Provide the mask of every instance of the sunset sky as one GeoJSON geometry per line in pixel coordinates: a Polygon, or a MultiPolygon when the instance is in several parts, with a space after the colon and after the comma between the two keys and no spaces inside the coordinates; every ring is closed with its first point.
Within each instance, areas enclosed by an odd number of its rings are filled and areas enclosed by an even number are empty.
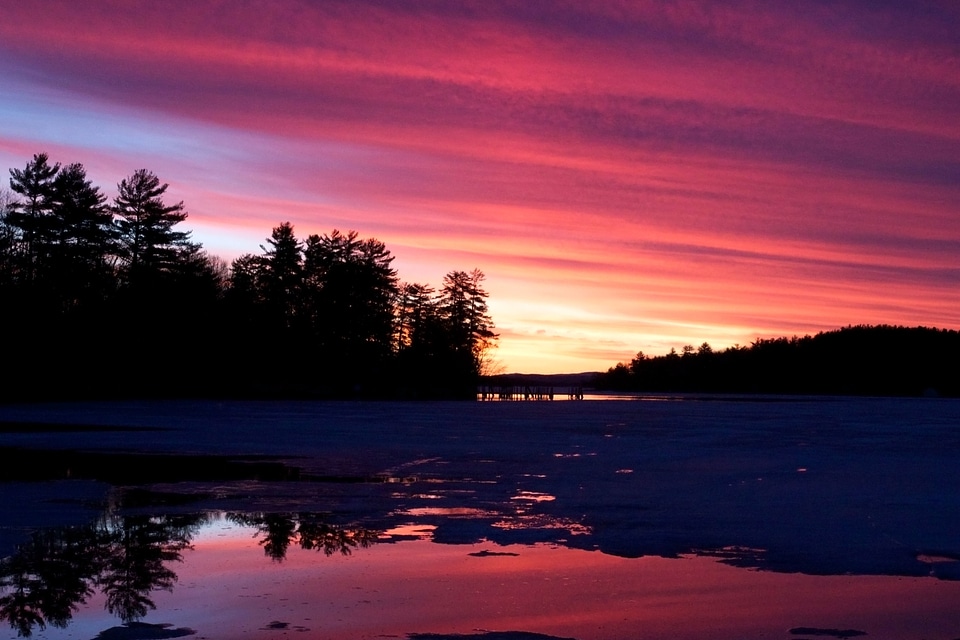
{"type": "Polygon", "coordinates": [[[169,200],[184,200],[195,239],[226,260],[257,251],[276,224],[290,220],[299,236],[351,229],[386,242],[402,280],[438,285],[448,270],[480,268],[486,275],[490,309],[501,337],[496,358],[505,370],[542,373],[602,370],[641,351],[653,355],[708,341],[716,349],[768,337],[811,334],[852,324],[892,324],[960,329],[960,2],[930,1],[689,2],[681,1],[501,2],[310,0],[0,1],[0,169],[21,168],[39,151],[62,163],[79,162],[111,198],[120,179],[145,166],[170,184],[169,200]]]}

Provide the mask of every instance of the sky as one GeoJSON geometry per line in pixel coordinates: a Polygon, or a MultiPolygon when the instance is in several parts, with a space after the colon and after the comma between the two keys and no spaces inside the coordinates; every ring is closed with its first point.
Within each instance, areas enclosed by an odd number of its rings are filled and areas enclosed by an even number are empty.
{"type": "Polygon", "coordinates": [[[715,350],[772,337],[814,334],[857,323],[960,328],[960,4],[953,1],[850,0],[689,2],[617,1],[164,0],[0,1],[0,169],[21,168],[39,151],[62,163],[79,162],[111,198],[120,180],[145,167],[169,184],[168,200],[184,201],[193,238],[227,261],[259,249],[274,226],[289,220],[299,237],[348,229],[385,242],[401,280],[439,286],[447,271],[479,269],[485,273],[489,307],[500,337],[494,366],[504,371],[549,373],[603,370],[642,351],[651,356],[707,341],[715,350]]]}

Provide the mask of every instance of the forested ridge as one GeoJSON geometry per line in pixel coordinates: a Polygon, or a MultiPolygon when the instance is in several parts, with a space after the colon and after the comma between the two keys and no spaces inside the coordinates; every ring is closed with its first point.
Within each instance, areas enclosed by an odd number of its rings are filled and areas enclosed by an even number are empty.
{"type": "Polygon", "coordinates": [[[870,326],[859,325],[803,337],[759,339],[748,346],[736,346],[715,352],[707,342],[698,347],[686,346],[681,351],[653,357],[640,353],[628,363],[620,363],[597,377],[596,386],[601,389],[658,392],[694,392],[909,396],[931,395],[960,397],[960,332],[926,327],[870,326]]]}
{"type": "Polygon", "coordinates": [[[392,264],[394,257],[382,242],[347,231],[298,238],[291,223],[279,223],[256,252],[243,255],[229,264],[205,251],[182,226],[188,215],[184,204],[165,201],[167,184],[144,168],[119,181],[113,200],[89,180],[82,164],[57,164],[40,152],[21,169],[10,169],[9,190],[0,190],[0,330],[4,340],[3,380],[0,400],[193,396],[374,397],[474,397],[475,384],[497,342],[480,271],[449,271],[439,287],[401,281],[392,264]]]}

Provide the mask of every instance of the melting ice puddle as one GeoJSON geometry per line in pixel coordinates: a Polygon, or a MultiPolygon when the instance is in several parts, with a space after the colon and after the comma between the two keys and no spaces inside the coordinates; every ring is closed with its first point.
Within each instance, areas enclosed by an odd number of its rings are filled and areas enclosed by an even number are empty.
{"type": "Polygon", "coordinates": [[[493,512],[475,508],[465,507],[418,507],[405,510],[401,512],[404,515],[416,517],[425,516],[441,516],[455,518],[460,517],[472,518],[479,517],[492,517],[498,514],[493,512]]]}
{"type": "Polygon", "coordinates": [[[511,500],[516,500],[534,502],[548,502],[555,501],[556,497],[547,493],[530,491],[519,491],[517,495],[512,497],[511,500]]]}
{"type": "MultiPolygon", "coordinates": [[[[932,579],[873,576],[808,576],[737,569],[707,557],[628,559],[553,545],[443,545],[430,542],[431,526],[411,525],[387,531],[376,545],[353,547],[349,555],[317,553],[292,544],[281,562],[264,555],[264,536],[254,537],[254,529],[219,517],[201,527],[182,554],[182,562],[169,564],[179,578],[170,592],[156,591],[150,595],[157,607],[142,622],[164,625],[168,633],[195,631],[194,638],[273,638],[288,632],[300,638],[350,639],[384,637],[406,638],[415,633],[478,635],[478,630],[520,631],[581,640],[635,638],[656,640],[677,639],[791,638],[791,630],[812,630],[829,638],[829,631],[863,631],[869,639],[956,638],[960,629],[960,583],[932,579]],[[412,535],[420,539],[396,541],[412,535]]],[[[104,597],[98,593],[79,608],[67,629],[48,628],[35,638],[90,638],[121,623],[104,610],[104,597]]]]}

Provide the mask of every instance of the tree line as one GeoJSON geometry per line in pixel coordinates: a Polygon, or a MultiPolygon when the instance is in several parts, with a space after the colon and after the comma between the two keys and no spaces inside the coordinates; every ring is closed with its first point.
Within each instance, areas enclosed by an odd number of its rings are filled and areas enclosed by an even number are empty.
{"type": "Polygon", "coordinates": [[[204,250],[182,226],[188,215],[183,202],[166,201],[167,184],[144,168],[119,181],[113,200],[89,179],[82,164],[58,164],[39,152],[21,169],[10,169],[9,191],[0,189],[0,329],[5,339],[5,379],[0,399],[206,395],[338,397],[473,397],[477,378],[484,370],[497,341],[481,270],[448,272],[437,290],[427,284],[402,282],[392,264],[394,257],[382,242],[351,231],[297,237],[290,222],[279,223],[257,252],[245,254],[229,264],[204,250]]]}
{"type": "Polygon", "coordinates": [[[759,339],[748,346],[736,346],[716,351],[706,342],[697,347],[686,345],[679,354],[674,349],[666,355],[652,357],[640,352],[629,363],[620,363],[597,376],[596,385],[600,389],[632,391],[908,396],[960,396],[960,332],[926,327],[878,326],[859,325],[803,337],[759,339]]]}

